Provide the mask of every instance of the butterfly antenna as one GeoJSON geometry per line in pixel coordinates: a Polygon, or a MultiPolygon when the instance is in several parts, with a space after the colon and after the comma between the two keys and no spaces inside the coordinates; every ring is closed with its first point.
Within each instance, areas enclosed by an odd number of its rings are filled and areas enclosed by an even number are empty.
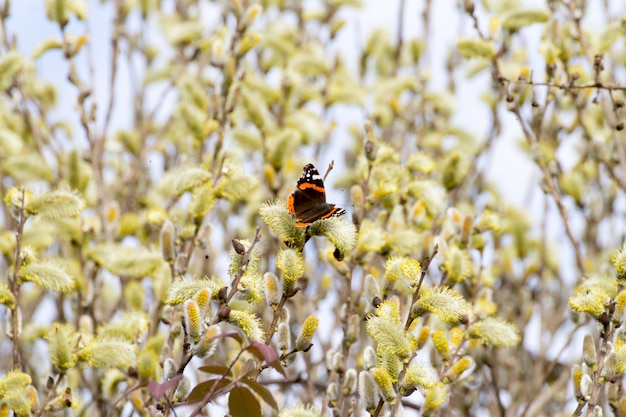
{"type": "Polygon", "coordinates": [[[323,181],[327,181],[326,180],[327,177],[334,167],[334,160],[331,160],[331,162],[329,164],[325,174],[324,173],[323,181]]]}

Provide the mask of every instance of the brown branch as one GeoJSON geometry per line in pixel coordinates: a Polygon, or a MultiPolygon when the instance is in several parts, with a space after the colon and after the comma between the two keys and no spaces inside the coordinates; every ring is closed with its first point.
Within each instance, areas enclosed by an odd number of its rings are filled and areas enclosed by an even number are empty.
{"type": "MultiPolygon", "coordinates": [[[[576,263],[580,273],[584,274],[586,270],[582,253],[578,242],[573,233],[569,224],[568,215],[555,182],[554,178],[545,162],[537,157],[536,162],[542,173],[548,192],[552,196],[564,225],[566,234],[574,250],[575,254],[576,263]]],[[[519,106],[517,104],[511,109],[518,119],[522,128],[524,135],[532,148],[538,144],[537,139],[522,117],[519,106]]]]}
{"type": "Polygon", "coordinates": [[[250,257],[256,245],[261,239],[260,227],[257,226],[256,231],[255,237],[253,241],[248,249],[243,255],[242,263],[235,277],[232,282],[230,291],[225,301],[226,305],[232,299],[238,290],[238,285],[243,275],[247,269],[249,263],[250,257]]]}
{"type": "Polygon", "coordinates": [[[400,63],[401,55],[403,44],[403,40],[405,5],[405,0],[400,0],[398,11],[397,24],[397,44],[396,48],[394,52],[394,58],[395,72],[397,73],[400,67],[400,63]]]}
{"type": "Polygon", "coordinates": [[[115,0],[113,5],[114,7],[114,15],[111,45],[112,45],[109,87],[109,99],[107,104],[105,117],[100,140],[100,146],[104,149],[108,129],[111,119],[115,101],[115,86],[117,77],[117,73],[120,35],[121,35],[123,26],[122,13],[122,4],[121,0],[115,0]]]}
{"type": "Polygon", "coordinates": [[[11,292],[15,300],[15,306],[11,309],[12,329],[11,336],[12,342],[13,370],[21,370],[20,337],[19,321],[20,315],[20,284],[18,279],[18,275],[22,262],[22,239],[25,225],[27,218],[25,208],[25,189],[21,189],[21,203],[20,212],[15,235],[16,239],[15,260],[15,264],[11,278],[9,283],[11,292]]]}

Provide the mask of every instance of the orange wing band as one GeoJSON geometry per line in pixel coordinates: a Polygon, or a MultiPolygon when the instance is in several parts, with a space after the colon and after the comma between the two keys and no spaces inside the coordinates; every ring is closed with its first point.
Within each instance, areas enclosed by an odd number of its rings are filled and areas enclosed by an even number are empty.
{"type": "Polygon", "coordinates": [[[303,183],[298,186],[298,187],[300,190],[304,190],[308,188],[311,188],[321,193],[325,193],[325,191],[324,187],[321,187],[316,185],[312,183],[303,183]]]}

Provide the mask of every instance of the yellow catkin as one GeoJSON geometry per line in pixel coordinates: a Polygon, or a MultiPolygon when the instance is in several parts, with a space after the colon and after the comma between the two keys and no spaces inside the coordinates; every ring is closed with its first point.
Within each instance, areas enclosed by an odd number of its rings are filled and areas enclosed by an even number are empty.
{"type": "Polygon", "coordinates": [[[395,402],[396,396],[395,390],[394,390],[392,378],[386,370],[382,368],[374,368],[372,371],[374,378],[381,389],[381,392],[386,401],[393,403],[395,402]]]}
{"type": "Polygon", "coordinates": [[[430,329],[427,325],[421,328],[417,337],[417,343],[418,349],[421,349],[426,343],[427,342],[430,335],[430,329]]]}
{"type": "Polygon", "coordinates": [[[461,344],[464,339],[464,335],[465,333],[463,329],[459,327],[455,327],[450,330],[450,341],[452,345],[456,348],[457,347],[461,344]]]}
{"type": "Polygon", "coordinates": [[[454,364],[450,369],[447,374],[448,378],[452,381],[456,380],[458,377],[472,365],[472,359],[469,357],[463,357],[454,364]]]}
{"type": "Polygon", "coordinates": [[[309,316],[305,321],[302,327],[302,329],[296,341],[296,349],[300,351],[303,350],[308,349],[311,343],[311,341],[319,323],[319,319],[314,316],[309,316]]]}
{"type": "Polygon", "coordinates": [[[199,307],[197,302],[193,300],[189,300],[185,302],[185,319],[186,329],[191,338],[196,342],[199,340],[201,324],[201,320],[199,307]]]}
{"type": "Polygon", "coordinates": [[[195,298],[199,308],[202,310],[205,310],[210,300],[211,294],[208,288],[203,288],[196,294],[195,298]]]}
{"type": "Polygon", "coordinates": [[[581,366],[575,365],[574,365],[572,369],[572,379],[574,391],[576,398],[578,399],[582,398],[581,387],[581,382],[583,375],[583,371],[581,366]]]}
{"type": "Polygon", "coordinates": [[[432,337],[433,343],[443,360],[444,362],[448,362],[450,358],[449,343],[445,333],[442,331],[436,331],[432,333],[432,337]]]}
{"type": "Polygon", "coordinates": [[[620,417],[626,417],[626,398],[623,398],[619,400],[619,404],[617,410],[617,416],[620,417]]]}

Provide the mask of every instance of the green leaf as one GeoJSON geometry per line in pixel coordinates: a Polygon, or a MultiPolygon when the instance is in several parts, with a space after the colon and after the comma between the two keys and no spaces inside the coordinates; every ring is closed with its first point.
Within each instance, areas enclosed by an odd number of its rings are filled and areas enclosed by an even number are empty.
{"type": "Polygon", "coordinates": [[[235,387],[230,393],[228,402],[230,414],[234,417],[261,417],[262,415],[260,404],[253,394],[246,388],[242,387],[235,387]]]}
{"type": "Polygon", "coordinates": [[[232,372],[227,366],[221,365],[207,365],[198,368],[200,371],[213,374],[219,375],[223,375],[232,376],[232,372]]]}
{"type": "Polygon", "coordinates": [[[273,348],[269,346],[252,339],[250,339],[250,345],[247,350],[258,358],[265,361],[276,370],[284,376],[287,375],[286,374],[280,363],[279,358],[277,352],[273,348]]]}
{"type": "Polygon", "coordinates": [[[266,404],[270,405],[273,409],[278,410],[278,406],[270,390],[266,387],[251,379],[247,378],[243,378],[241,381],[249,387],[255,392],[264,400],[266,404]]]}
{"type": "Polygon", "coordinates": [[[204,381],[195,386],[187,398],[186,404],[190,404],[202,401],[204,397],[212,388],[217,382],[218,385],[214,392],[217,393],[231,384],[231,380],[228,378],[221,379],[217,378],[206,381],[204,381]]]}
{"type": "Polygon", "coordinates": [[[158,383],[154,381],[148,382],[148,387],[149,391],[153,398],[159,400],[165,395],[167,391],[177,386],[180,380],[182,380],[184,376],[181,374],[179,374],[166,381],[162,383],[158,383]]]}

